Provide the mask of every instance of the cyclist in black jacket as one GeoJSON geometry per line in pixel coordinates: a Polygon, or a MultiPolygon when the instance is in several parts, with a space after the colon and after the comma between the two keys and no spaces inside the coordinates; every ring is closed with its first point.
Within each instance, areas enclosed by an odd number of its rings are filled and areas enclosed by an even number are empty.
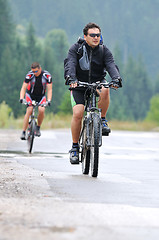
{"type": "MultiPolygon", "coordinates": [[[[85,93],[84,89],[76,89],[77,84],[78,86],[78,81],[89,82],[91,83],[99,81],[101,82],[105,81],[106,72],[108,72],[110,76],[115,83],[120,87],[122,86],[120,74],[118,68],[115,63],[111,52],[105,45],[101,44],[101,29],[97,24],[93,23],[89,23],[83,28],[84,39],[85,40],[81,39],[70,48],[67,57],[64,62],[66,85],[70,85],[73,89],[71,92],[71,99],[73,110],[73,116],[71,124],[72,137],[73,141],[72,149],[70,151],[70,162],[73,164],[79,163],[79,146],[78,144],[81,128],[82,119],[84,111],[84,93],[85,93]]],[[[109,105],[109,89],[103,87],[100,93],[100,99],[98,103],[98,107],[102,109],[101,115],[103,124],[102,127],[102,134],[107,135],[111,131],[108,125],[106,118],[106,113],[108,109],[109,105]]]]}

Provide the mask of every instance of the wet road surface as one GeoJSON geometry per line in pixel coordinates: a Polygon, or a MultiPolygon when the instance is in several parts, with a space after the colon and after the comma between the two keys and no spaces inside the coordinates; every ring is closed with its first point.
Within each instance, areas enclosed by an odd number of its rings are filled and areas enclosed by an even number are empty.
{"type": "Polygon", "coordinates": [[[55,239],[58,239],[104,239],[120,240],[139,239],[157,239],[159,236],[159,143],[159,133],[155,132],[128,132],[112,131],[109,137],[103,137],[103,145],[100,149],[100,155],[99,174],[97,179],[90,176],[82,175],[80,165],[73,166],[68,161],[69,156],[68,152],[71,147],[71,135],[70,130],[53,130],[49,131],[42,131],[42,137],[36,138],[32,154],[27,154],[27,145],[25,141],[19,140],[20,132],[15,134],[14,139],[10,139],[9,143],[4,146],[0,153],[0,157],[16,161],[20,165],[38,172],[46,181],[49,187],[50,193],[50,199],[57,205],[52,217],[50,214],[54,208],[50,206],[45,210],[44,217],[48,225],[52,224],[53,218],[56,222],[58,227],[61,226],[74,230],[55,239]]]}

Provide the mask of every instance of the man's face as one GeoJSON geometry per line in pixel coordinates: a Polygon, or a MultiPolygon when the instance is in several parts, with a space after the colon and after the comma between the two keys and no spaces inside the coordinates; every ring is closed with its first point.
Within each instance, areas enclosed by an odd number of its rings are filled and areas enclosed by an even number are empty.
{"type": "Polygon", "coordinates": [[[36,68],[32,69],[34,68],[31,69],[34,75],[37,77],[41,74],[41,66],[40,68],[36,68]]]}
{"type": "Polygon", "coordinates": [[[84,35],[84,38],[88,45],[92,47],[93,48],[99,45],[100,41],[100,32],[98,28],[91,28],[90,30],[89,28],[87,35],[84,35]]]}

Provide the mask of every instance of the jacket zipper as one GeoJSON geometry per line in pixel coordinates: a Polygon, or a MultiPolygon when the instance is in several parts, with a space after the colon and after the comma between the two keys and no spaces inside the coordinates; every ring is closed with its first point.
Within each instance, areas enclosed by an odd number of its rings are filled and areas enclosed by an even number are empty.
{"type": "Polygon", "coordinates": [[[90,49],[90,61],[89,74],[89,80],[88,78],[90,84],[91,82],[91,69],[92,55],[92,49],[90,49]]]}

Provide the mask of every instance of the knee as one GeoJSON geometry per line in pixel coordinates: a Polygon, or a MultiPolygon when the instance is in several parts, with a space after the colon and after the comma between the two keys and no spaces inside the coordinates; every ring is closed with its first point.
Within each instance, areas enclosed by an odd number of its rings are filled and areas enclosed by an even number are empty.
{"type": "Polygon", "coordinates": [[[39,108],[38,112],[39,112],[40,115],[44,115],[45,111],[45,110],[44,106],[43,108],[39,108]]]}
{"type": "Polygon", "coordinates": [[[25,114],[30,116],[32,114],[32,110],[34,110],[30,107],[28,107],[26,112],[27,113],[25,114]]]}
{"type": "Polygon", "coordinates": [[[78,112],[74,113],[73,114],[73,118],[77,120],[81,120],[83,116],[81,113],[76,113],[78,112]]]}
{"type": "Polygon", "coordinates": [[[82,120],[83,116],[83,111],[74,110],[73,113],[73,118],[77,120],[82,120]]]}
{"type": "Polygon", "coordinates": [[[109,97],[110,91],[109,93],[109,88],[103,88],[101,93],[101,97],[105,99],[108,99],[109,97]]]}

